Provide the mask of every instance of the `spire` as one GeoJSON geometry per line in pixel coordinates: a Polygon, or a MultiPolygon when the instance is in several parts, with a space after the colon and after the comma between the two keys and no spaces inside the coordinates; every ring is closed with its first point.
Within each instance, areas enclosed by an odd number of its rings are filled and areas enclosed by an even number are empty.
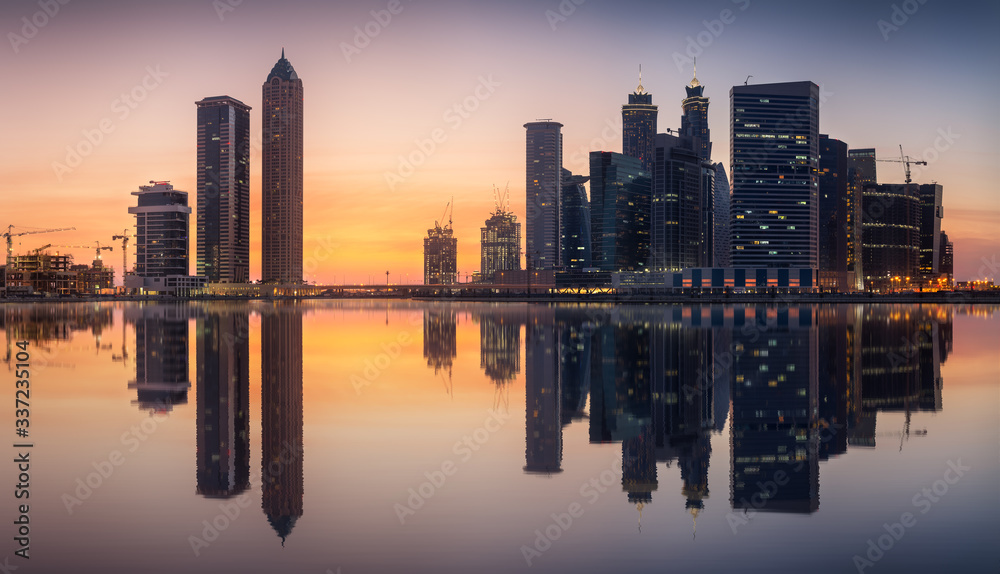
{"type": "Polygon", "coordinates": [[[277,62],[272,69],[267,79],[268,82],[277,77],[286,81],[298,80],[298,77],[292,65],[285,57],[285,50],[282,48],[281,58],[277,62]]]}
{"type": "Polygon", "coordinates": [[[691,87],[696,87],[700,86],[700,83],[697,78],[696,71],[696,58],[694,58],[693,63],[694,61],[693,70],[693,78],[690,84],[691,87]]]}
{"type": "Polygon", "coordinates": [[[284,60],[285,58],[285,54],[283,46],[282,48],[281,59],[284,60]]]}
{"type": "Polygon", "coordinates": [[[639,83],[635,93],[641,95],[646,93],[643,87],[642,82],[641,63],[639,66],[639,83]]]}

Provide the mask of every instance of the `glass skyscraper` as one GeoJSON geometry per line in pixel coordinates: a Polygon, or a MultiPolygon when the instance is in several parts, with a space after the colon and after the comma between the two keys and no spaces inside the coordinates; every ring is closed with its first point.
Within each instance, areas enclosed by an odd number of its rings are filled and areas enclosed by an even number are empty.
{"type": "Polygon", "coordinates": [[[623,155],[639,159],[642,170],[650,174],[653,167],[654,144],[657,127],[657,106],[652,104],[652,97],[642,86],[640,73],[639,85],[633,93],[628,95],[628,104],[622,106],[623,139],[622,150],[623,155]]]}
{"type": "Polygon", "coordinates": [[[819,268],[818,244],[819,88],[814,82],[804,82],[734,86],[731,90],[731,172],[733,188],[732,205],[732,263],[734,267],[766,267],[819,268]]]}
{"type": "Polygon", "coordinates": [[[708,116],[709,98],[704,96],[704,86],[700,84],[695,73],[689,85],[685,87],[687,97],[682,101],[681,136],[689,140],[692,148],[702,161],[711,161],[711,154],[712,146],[710,138],[710,131],[708,125],[708,116]]]}
{"type": "Polygon", "coordinates": [[[250,200],[250,107],[229,96],[207,97],[197,103],[197,274],[206,276],[210,283],[249,283],[250,200]]]}
{"type": "Polygon", "coordinates": [[[563,169],[562,181],[563,185],[561,202],[563,227],[561,232],[562,236],[564,265],[566,269],[580,270],[592,267],[592,243],[591,239],[592,225],[590,206],[584,184],[588,181],[590,177],[574,175],[567,170],[563,169]]]}
{"type": "Polygon", "coordinates": [[[650,239],[649,231],[650,193],[650,174],[642,169],[641,160],[625,155],[612,152],[595,151],[590,153],[591,215],[592,258],[593,266],[602,271],[640,271],[646,268],[649,259],[650,239]]]}
{"type": "Polygon", "coordinates": [[[526,266],[527,270],[542,269],[552,269],[563,265],[560,233],[562,229],[561,191],[562,187],[562,144],[561,123],[544,120],[525,124],[526,134],[526,266]]]}
{"type": "MultiPolygon", "coordinates": [[[[679,271],[686,268],[705,267],[703,237],[705,220],[704,207],[705,192],[704,185],[711,179],[704,177],[703,168],[705,164],[690,147],[687,139],[667,134],[657,134],[656,139],[654,171],[651,198],[651,269],[655,271],[679,271]]],[[[708,196],[713,191],[709,187],[708,196]]]]}

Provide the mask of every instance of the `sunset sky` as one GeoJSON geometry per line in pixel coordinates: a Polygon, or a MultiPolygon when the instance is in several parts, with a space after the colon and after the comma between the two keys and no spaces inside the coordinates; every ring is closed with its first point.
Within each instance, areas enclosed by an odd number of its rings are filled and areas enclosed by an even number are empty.
{"type": "MultiPolygon", "coordinates": [[[[259,142],[261,85],[283,49],[305,85],[305,265],[308,282],[384,282],[387,269],[393,281],[422,281],[422,239],[453,196],[461,278],[479,269],[479,230],[493,207],[493,187],[509,185],[512,208],[524,222],[525,122],[548,117],[564,124],[564,167],[586,176],[589,150],[621,151],[621,106],[635,88],[640,63],[645,87],[659,106],[659,131],[680,126],[680,102],[693,72],[687,55],[698,55],[698,79],[706,86],[714,159],[729,165],[729,88],[741,84],[810,80],[823,87],[820,130],[855,147],[875,147],[881,158],[898,157],[899,149],[930,164],[915,171],[915,183],[939,182],[944,188],[944,228],[956,245],[955,278],[1000,277],[1000,196],[994,172],[1000,146],[998,4],[989,2],[721,0],[693,3],[587,0],[487,2],[376,0],[352,2],[233,0],[124,1],[10,0],[0,3],[0,71],[4,79],[5,134],[0,155],[1,228],[78,228],[74,231],[16,237],[15,253],[46,245],[90,245],[134,226],[131,192],[151,180],[168,180],[194,203],[196,100],[226,94],[250,104],[253,139],[259,142]],[[419,144],[437,131],[439,143],[419,144]],[[408,156],[420,165],[402,165],[408,156]]],[[[260,153],[257,145],[252,156],[252,280],[260,277],[260,153]]],[[[901,164],[879,163],[880,183],[903,182],[901,164]]],[[[104,258],[119,270],[122,257],[119,244],[104,258]]],[[[78,262],[90,262],[94,250],[70,249],[78,262]]]]}

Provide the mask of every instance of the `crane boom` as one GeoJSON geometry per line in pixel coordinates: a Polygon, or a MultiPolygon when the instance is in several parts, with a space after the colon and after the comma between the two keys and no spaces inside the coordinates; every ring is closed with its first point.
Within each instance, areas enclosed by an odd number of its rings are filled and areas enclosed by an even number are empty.
{"type": "Polygon", "coordinates": [[[13,233],[14,225],[9,225],[6,230],[2,235],[6,240],[8,261],[13,255],[13,251],[12,238],[18,236],[63,231],[75,230],[75,227],[63,228],[58,228],[35,230],[31,230],[17,233],[13,233]]]}
{"type": "Polygon", "coordinates": [[[910,166],[913,165],[927,165],[927,162],[922,160],[917,160],[903,154],[902,146],[900,144],[900,159],[876,159],[876,161],[885,162],[902,163],[904,167],[905,180],[905,184],[909,185],[912,182],[910,166]]]}

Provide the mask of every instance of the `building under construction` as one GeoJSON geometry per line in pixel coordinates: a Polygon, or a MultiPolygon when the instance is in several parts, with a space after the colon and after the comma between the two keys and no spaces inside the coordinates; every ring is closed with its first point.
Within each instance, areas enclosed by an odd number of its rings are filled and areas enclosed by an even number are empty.
{"type": "Polygon", "coordinates": [[[113,279],[113,268],[103,266],[101,259],[95,259],[92,266],[82,265],[72,265],[72,255],[51,254],[38,249],[27,255],[9,256],[7,265],[2,270],[4,294],[9,296],[24,295],[31,295],[36,293],[62,295],[93,294],[112,287],[113,279]]]}
{"type": "Polygon", "coordinates": [[[507,209],[505,198],[501,199],[498,194],[496,209],[489,219],[485,220],[485,227],[481,228],[481,281],[488,283],[494,282],[498,272],[520,270],[520,256],[521,224],[517,222],[516,215],[507,209]]]}
{"type": "Polygon", "coordinates": [[[434,227],[428,230],[428,235],[424,240],[424,284],[430,285],[447,284],[455,284],[457,277],[457,240],[454,236],[449,210],[451,203],[445,209],[445,215],[448,215],[448,222],[442,226],[445,217],[442,217],[442,222],[435,221],[434,227]]]}

